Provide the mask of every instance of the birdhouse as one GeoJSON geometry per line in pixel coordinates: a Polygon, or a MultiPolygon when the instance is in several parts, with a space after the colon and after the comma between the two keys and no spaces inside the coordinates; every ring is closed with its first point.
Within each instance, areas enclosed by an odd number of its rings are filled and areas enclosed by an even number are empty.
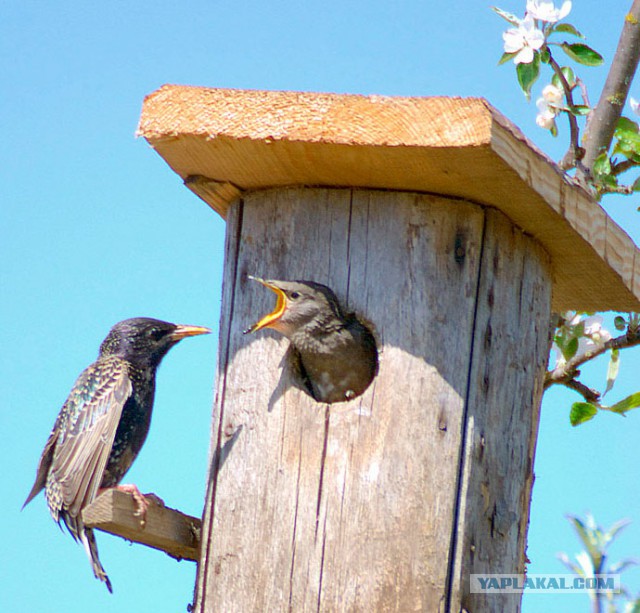
{"type": "Polygon", "coordinates": [[[227,222],[216,394],[211,444],[211,459],[194,607],[195,611],[518,611],[520,595],[471,593],[469,577],[475,573],[525,573],[526,542],[540,401],[550,345],[550,313],[561,309],[640,311],[640,255],[629,237],[579,188],[484,99],[411,98],[233,90],[164,86],[145,99],[138,131],[196,194],[227,222]],[[281,280],[309,280],[331,288],[345,312],[353,312],[375,339],[379,364],[374,378],[362,393],[331,404],[317,401],[302,384],[288,357],[291,341],[267,328],[247,336],[241,333],[273,308],[274,296],[248,275],[281,280]]]}

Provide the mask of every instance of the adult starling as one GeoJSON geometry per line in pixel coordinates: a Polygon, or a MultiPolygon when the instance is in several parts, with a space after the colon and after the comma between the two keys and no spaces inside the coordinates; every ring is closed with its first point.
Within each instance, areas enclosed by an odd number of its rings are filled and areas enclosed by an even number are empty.
{"type": "Polygon", "coordinates": [[[184,337],[209,333],[209,328],[179,325],[148,318],[134,318],[120,322],[113,327],[101,345],[97,361],[80,374],[56,420],[39,462],[35,483],[22,508],[44,489],[51,515],[58,523],[62,520],[73,537],[84,545],[96,577],[105,583],[111,593],[113,588],[100,562],[93,530],[85,527],[82,520],[82,510],[94,500],[101,489],[118,487],[133,494],[140,514],[146,510],[146,502],[135,486],[118,484],[133,463],[145,440],[149,429],[154,397],[156,370],[166,353],[184,337]]]}
{"type": "Polygon", "coordinates": [[[320,402],[332,403],[351,399],[361,394],[370,384],[377,371],[378,361],[375,339],[369,330],[351,313],[345,313],[333,291],[324,285],[310,281],[292,281],[266,280],[249,276],[274,292],[277,297],[275,309],[246,331],[248,333],[267,327],[277,331],[289,339],[298,355],[302,377],[313,398],[320,402]]]}

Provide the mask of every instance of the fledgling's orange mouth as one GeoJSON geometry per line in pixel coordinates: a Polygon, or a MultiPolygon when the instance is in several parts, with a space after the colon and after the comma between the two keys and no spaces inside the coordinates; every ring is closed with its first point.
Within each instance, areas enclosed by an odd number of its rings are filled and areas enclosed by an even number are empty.
{"type": "Polygon", "coordinates": [[[274,292],[276,295],[276,304],[273,311],[266,315],[244,332],[245,334],[254,332],[261,329],[269,326],[281,318],[285,311],[286,307],[286,295],[284,291],[269,281],[249,275],[248,278],[257,281],[274,292]]]}

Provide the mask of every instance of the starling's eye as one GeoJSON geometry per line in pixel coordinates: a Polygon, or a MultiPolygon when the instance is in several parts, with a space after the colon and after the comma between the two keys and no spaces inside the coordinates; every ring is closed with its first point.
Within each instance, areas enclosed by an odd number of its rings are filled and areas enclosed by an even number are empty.
{"type": "Polygon", "coordinates": [[[163,331],[157,328],[150,328],[148,332],[149,336],[156,340],[156,341],[161,339],[163,335],[163,331]]]}
{"type": "Polygon", "coordinates": [[[289,296],[292,300],[295,300],[299,298],[300,296],[300,294],[298,292],[294,291],[290,293],[289,296]]]}

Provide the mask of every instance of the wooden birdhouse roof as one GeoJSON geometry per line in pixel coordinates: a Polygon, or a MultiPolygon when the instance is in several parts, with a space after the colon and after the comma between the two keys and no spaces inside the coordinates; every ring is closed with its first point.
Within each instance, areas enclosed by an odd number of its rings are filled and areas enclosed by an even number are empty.
{"type": "Polygon", "coordinates": [[[436,193],[499,209],[524,231],[541,243],[550,254],[554,267],[553,309],[640,311],[640,253],[631,239],[584,190],[575,185],[559,168],[483,98],[417,98],[237,90],[165,85],[144,100],[138,131],[184,181],[186,185],[224,218],[229,204],[245,191],[293,185],[364,188],[436,193]]]}

